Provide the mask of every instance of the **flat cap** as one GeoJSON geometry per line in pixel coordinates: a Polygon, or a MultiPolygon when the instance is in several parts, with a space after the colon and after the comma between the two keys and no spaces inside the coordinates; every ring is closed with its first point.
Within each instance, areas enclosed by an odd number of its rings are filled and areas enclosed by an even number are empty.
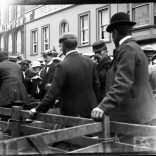
{"type": "Polygon", "coordinates": [[[107,48],[105,42],[101,40],[101,41],[96,42],[92,44],[94,54],[95,53],[97,53],[101,51],[102,50],[107,50],[107,48]]]}
{"type": "Polygon", "coordinates": [[[26,60],[22,60],[21,63],[22,64],[27,64],[28,65],[32,62],[30,60],[24,59],[26,60]]]}
{"type": "Polygon", "coordinates": [[[75,33],[67,32],[69,33],[66,33],[62,35],[59,37],[59,41],[60,43],[64,41],[69,39],[72,40],[77,40],[77,35],[73,34],[75,33]]]}

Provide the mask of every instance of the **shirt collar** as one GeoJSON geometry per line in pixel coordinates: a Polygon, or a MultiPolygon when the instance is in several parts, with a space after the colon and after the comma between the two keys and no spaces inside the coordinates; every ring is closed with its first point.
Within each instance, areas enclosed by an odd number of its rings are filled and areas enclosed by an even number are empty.
{"type": "Polygon", "coordinates": [[[73,50],[68,52],[67,51],[66,56],[72,53],[76,52],[76,50],[73,50]]]}
{"type": "Polygon", "coordinates": [[[133,36],[129,35],[123,38],[119,41],[119,45],[120,45],[125,41],[130,38],[133,38],[131,37],[133,36]]]}

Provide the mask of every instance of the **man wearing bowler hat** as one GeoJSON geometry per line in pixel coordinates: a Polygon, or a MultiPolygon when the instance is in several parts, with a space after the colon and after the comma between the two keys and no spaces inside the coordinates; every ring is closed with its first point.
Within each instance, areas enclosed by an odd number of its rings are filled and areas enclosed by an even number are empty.
{"type": "Polygon", "coordinates": [[[110,120],[117,121],[131,123],[145,124],[150,123],[152,119],[156,118],[156,104],[153,98],[152,92],[149,83],[148,66],[148,62],[146,57],[144,53],[136,42],[131,35],[131,30],[135,23],[135,22],[130,21],[129,15],[123,12],[115,13],[111,18],[110,23],[105,31],[112,33],[112,37],[115,45],[117,49],[115,51],[109,79],[110,87],[108,90],[106,95],[97,107],[92,110],[91,116],[96,119],[103,118],[104,113],[110,115],[110,120]]]}
{"type": "Polygon", "coordinates": [[[97,106],[97,102],[96,93],[98,92],[99,86],[99,82],[97,77],[95,65],[90,58],[88,58],[77,52],[76,48],[77,46],[77,36],[74,34],[69,32],[67,33],[62,35],[59,39],[60,48],[62,52],[63,52],[65,56],[64,60],[57,64],[55,71],[53,80],[50,88],[42,100],[40,104],[29,112],[32,116],[37,112],[46,112],[52,104],[57,97],[60,96],[61,102],[61,108],[60,110],[62,115],[75,116],[79,116],[87,118],[89,118],[91,113],[92,109],[97,106]]]}
{"type": "Polygon", "coordinates": [[[97,71],[98,77],[100,82],[100,86],[99,101],[100,102],[103,98],[105,94],[105,88],[106,78],[108,73],[109,67],[110,69],[111,59],[109,55],[108,57],[108,52],[107,47],[104,41],[101,40],[101,41],[96,42],[92,44],[93,51],[95,54],[95,56],[94,56],[97,61],[96,69],[97,71]]]}

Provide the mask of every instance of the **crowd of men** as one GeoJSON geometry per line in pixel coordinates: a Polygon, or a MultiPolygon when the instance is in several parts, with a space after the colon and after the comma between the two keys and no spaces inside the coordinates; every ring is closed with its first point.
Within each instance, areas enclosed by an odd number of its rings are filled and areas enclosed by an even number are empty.
{"type": "Polygon", "coordinates": [[[132,28],[136,23],[130,20],[129,15],[122,12],[120,12],[113,15],[107,28],[106,31],[112,34],[112,38],[115,45],[115,48],[113,52],[113,61],[108,54],[108,50],[104,41],[99,41],[92,44],[94,55],[92,59],[83,55],[77,51],[78,37],[74,34],[69,32],[64,34],[59,37],[59,41],[60,49],[66,57],[62,61],[60,60],[54,61],[52,51],[47,51],[43,53],[43,57],[46,64],[45,64],[44,68],[39,61],[32,61],[30,70],[30,62],[26,60],[21,61],[19,64],[8,61],[8,56],[6,52],[0,52],[0,100],[1,98],[0,106],[11,106],[18,101],[22,101],[27,104],[30,103],[30,98],[39,99],[37,106],[29,111],[31,118],[34,118],[36,113],[41,112],[45,113],[51,108],[58,104],[62,115],[64,115],[97,119],[102,119],[105,114],[110,115],[111,120],[124,122],[144,124],[154,124],[156,120],[156,104],[149,81],[148,61],[146,55],[131,35],[132,28]]]}

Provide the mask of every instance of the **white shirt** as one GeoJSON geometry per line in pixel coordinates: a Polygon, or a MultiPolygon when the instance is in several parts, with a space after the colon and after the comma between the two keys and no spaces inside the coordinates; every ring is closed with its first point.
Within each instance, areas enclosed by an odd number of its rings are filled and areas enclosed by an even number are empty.
{"type": "Polygon", "coordinates": [[[50,64],[54,63],[53,62],[52,60],[48,63],[47,64],[46,74],[48,72],[50,64]]]}
{"type": "Polygon", "coordinates": [[[131,37],[133,36],[129,35],[123,38],[119,41],[119,45],[120,45],[125,41],[130,38],[133,38],[131,37]]]}

